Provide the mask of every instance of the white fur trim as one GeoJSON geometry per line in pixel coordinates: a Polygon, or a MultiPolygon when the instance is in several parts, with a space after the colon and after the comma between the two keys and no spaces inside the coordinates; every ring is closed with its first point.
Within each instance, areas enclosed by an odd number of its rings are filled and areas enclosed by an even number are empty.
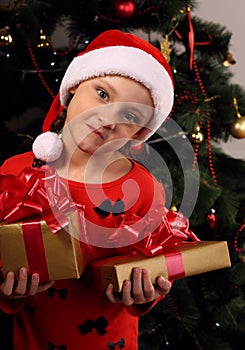
{"type": "Polygon", "coordinates": [[[131,78],[141,83],[150,90],[156,110],[155,117],[150,126],[152,130],[152,134],[158,129],[169,114],[172,108],[174,95],[173,83],[170,76],[163,66],[152,56],[146,52],[137,48],[125,46],[112,46],[94,50],[74,58],[68,67],[60,86],[60,100],[62,105],[65,106],[69,95],[69,89],[77,85],[82,81],[95,77],[111,74],[126,76],[131,78]]]}

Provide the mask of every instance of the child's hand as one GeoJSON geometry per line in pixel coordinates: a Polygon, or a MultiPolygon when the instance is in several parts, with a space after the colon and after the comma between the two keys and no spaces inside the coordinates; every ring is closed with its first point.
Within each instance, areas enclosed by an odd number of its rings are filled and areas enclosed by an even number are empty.
{"type": "Polygon", "coordinates": [[[0,286],[0,295],[5,298],[11,300],[22,298],[35,295],[37,293],[43,292],[49,288],[53,285],[54,281],[42,284],[39,284],[39,275],[35,272],[31,277],[31,281],[29,286],[27,282],[28,280],[28,276],[27,269],[23,267],[20,269],[18,281],[15,287],[15,277],[13,272],[9,272],[6,277],[5,281],[0,286]]]}
{"type": "Polygon", "coordinates": [[[106,291],[106,294],[109,300],[113,303],[120,302],[128,306],[134,304],[141,304],[148,303],[165,294],[169,293],[171,287],[171,283],[167,280],[160,276],[157,280],[157,284],[154,286],[151,281],[148,271],[145,269],[135,268],[133,272],[133,277],[132,281],[125,281],[123,287],[120,297],[113,293],[113,285],[109,284],[106,291]]]}

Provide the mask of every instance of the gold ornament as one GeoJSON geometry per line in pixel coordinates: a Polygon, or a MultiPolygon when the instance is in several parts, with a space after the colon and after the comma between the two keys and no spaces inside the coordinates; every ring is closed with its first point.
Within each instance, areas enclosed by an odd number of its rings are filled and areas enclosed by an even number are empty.
{"type": "Polygon", "coordinates": [[[169,210],[175,212],[179,211],[178,210],[176,206],[174,205],[172,205],[169,210]]]}
{"type": "Polygon", "coordinates": [[[11,35],[9,31],[10,28],[7,26],[6,26],[0,29],[0,47],[7,46],[9,46],[13,44],[13,40],[11,35]]]}
{"type": "Polygon", "coordinates": [[[228,67],[232,65],[236,64],[236,60],[235,60],[230,52],[227,52],[225,60],[222,62],[223,66],[228,67]]]}
{"type": "Polygon", "coordinates": [[[40,41],[37,45],[38,48],[48,47],[49,45],[49,43],[46,37],[46,34],[45,36],[42,29],[40,29],[40,41]]]}
{"type": "Polygon", "coordinates": [[[230,125],[230,132],[233,137],[240,139],[245,138],[245,117],[240,115],[238,108],[237,99],[235,98],[234,97],[233,101],[236,112],[237,119],[230,125]]]}
{"type": "Polygon", "coordinates": [[[161,43],[160,41],[160,48],[161,52],[168,63],[170,62],[172,49],[171,48],[169,38],[167,34],[161,43]]]}
{"type": "Polygon", "coordinates": [[[196,144],[201,144],[204,140],[204,135],[200,129],[200,125],[196,126],[194,131],[188,135],[190,136],[189,137],[190,141],[191,141],[196,144]]]}
{"type": "Polygon", "coordinates": [[[242,117],[236,119],[230,126],[230,134],[234,137],[240,139],[245,138],[245,118],[244,116],[240,116],[242,117]]]}

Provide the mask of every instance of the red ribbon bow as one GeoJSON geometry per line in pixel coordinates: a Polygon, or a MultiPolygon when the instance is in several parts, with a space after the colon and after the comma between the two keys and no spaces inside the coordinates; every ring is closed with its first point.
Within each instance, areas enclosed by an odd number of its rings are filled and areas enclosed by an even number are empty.
{"type": "Polygon", "coordinates": [[[121,255],[128,254],[129,245],[130,245],[131,254],[138,253],[148,256],[153,256],[161,254],[168,248],[175,246],[179,243],[187,240],[200,241],[194,233],[189,228],[189,220],[180,213],[166,210],[166,215],[160,215],[157,209],[152,208],[146,215],[144,219],[139,217],[136,215],[127,215],[123,214],[117,217],[117,228],[109,238],[112,247],[118,247],[117,252],[121,255]]]}
{"type": "Polygon", "coordinates": [[[69,194],[66,183],[60,179],[55,169],[47,166],[44,166],[38,169],[29,167],[25,168],[20,174],[19,176],[11,175],[0,175],[0,221],[4,220],[9,223],[15,222],[37,214],[46,222],[52,232],[56,232],[68,224],[68,220],[66,214],[77,209],[69,194]]]}
{"type": "Polygon", "coordinates": [[[189,220],[185,217],[179,212],[167,211],[166,215],[162,217],[162,221],[156,230],[147,236],[142,243],[140,241],[138,247],[136,244],[136,248],[142,253],[147,256],[154,256],[163,253],[166,249],[177,245],[177,244],[190,239],[194,241],[200,241],[196,235],[189,228],[189,220]]]}

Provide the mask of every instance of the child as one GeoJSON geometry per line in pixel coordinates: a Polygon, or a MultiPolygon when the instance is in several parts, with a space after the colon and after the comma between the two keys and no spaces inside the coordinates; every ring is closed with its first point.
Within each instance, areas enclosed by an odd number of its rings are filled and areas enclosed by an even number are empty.
{"type": "MultiPolygon", "coordinates": [[[[70,193],[75,203],[81,203],[85,208],[85,216],[88,224],[87,233],[89,241],[88,253],[91,261],[116,254],[116,248],[124,246],[125,252],[133,241],[119,233],[119,238],[112,240],[111,229],[115,229],[120,221],[126,225],[133,217],[141,223],[152,210],[158,213],[158,220],[165,212],[165,197],[163,188],[151,174],[139,163],[122,155],[119,150],[131,140],[135,142],[144,142],[158,129],[170,112],[173,102],[173,80],[170,68],[159,50],[134,35],[113,30],[101,34],[88,45],[87,49],[73,60],[67,70],[62,81],[59,93],[46,116],[43,127],[44,133],[34,142],[33,151],[7,159],[1,169],[1,173],[18,175],[24,167],[32,166],[37,167],[46,162],[56,168],[60,176],[67,179],[70,193]],[[54,138],[55,145],[51,146],[54,138]]],[[[35,272],[31,277],[31,282],[27,285],[27,270],[23,266],[20,270],[18,281],[14,281],[14,274],[10,271],[0,286],[0,307],[5,313],[15,313],[14,334],[14,342],[15,350],[34,350],[57,349],[70,350],[93,349],[99,350],[123,348],[133,350],[137,350],[138,326],[138,317],[148,311],[170,291],[171,283],[160,276],[153,286],[147,270],[135,267],[131,281],[125,281],[121,294],[114,293],[112,285],[108,285],[106,292],[95,289],[96,282],[91,277],[90,266],[86,269],[79,280],[73,279],[39,284],[39,276],[35,272]]],[[[155,227],[161,222],[156,221],[155,227]]]]}

